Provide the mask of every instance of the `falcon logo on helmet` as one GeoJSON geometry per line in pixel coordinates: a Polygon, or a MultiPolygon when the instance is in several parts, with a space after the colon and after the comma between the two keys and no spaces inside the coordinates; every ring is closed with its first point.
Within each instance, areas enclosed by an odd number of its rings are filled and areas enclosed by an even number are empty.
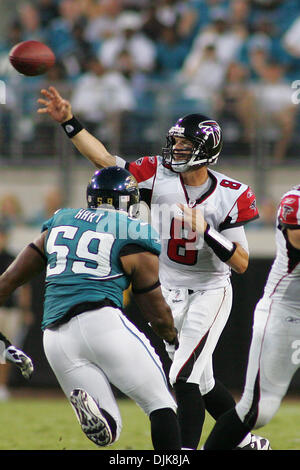
{"type": "Polygon", "coordinates": [[[202,127],[203,131],[207,134],[207,137],[212,136],[214,144],[214,148],[218,146],[221,140],[221,130],[219,126],[215,121],[205,121],[200,123],[199,122],[199,127],[202,127]]]}
{"type": "Polygon", "coordinates": [[[167,168],[175,172],[184,172],[196,166],[211,165],[216,164],[223,145],[222,130],[217,122],[201,114],[190,114],[179,119],[169,130],[166,137],[166,145],[162,150],[163,165],[167,168]],[[178,146],[178,139],[185,139],[182,146],[178,146]],[[192,145],[185,144],[187,139],[192,145]]]}
{"type": "Polygon", "coordinates": [[[283,220],[286,220],[290,214],[294,212],[294,208],[286,204],[285,203],[282,207],[282,213],[281,213],[283,220]]]}

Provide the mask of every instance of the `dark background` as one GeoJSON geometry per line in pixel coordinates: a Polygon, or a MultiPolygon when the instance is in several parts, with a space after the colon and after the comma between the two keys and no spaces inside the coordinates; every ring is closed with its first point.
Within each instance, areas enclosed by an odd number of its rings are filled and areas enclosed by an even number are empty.
{"type": "MultiPolygon", "coordinates": [[[[252,321],[255,305],[262,295],[267,276],[273,261],[273,259],[251,259],[248,269],[243,275],[232,274],[232,280],[234,296],[232,312],[215,351],[214,358],[215,375],[233,392],[241,393],[244,383],[248,354],[252,332],[252,321]]],[[[12,370],[10,385],[16,387],[43,388],[59,388],[56,379],[48,364],[43,350],[42,337],[40,326],[42,318],[44,286],[44,276],[42,275],[33,280],[32,284],[33,290],[33,310],[35,314],[36,320],[27,333],[23,346],[24,351],[33,359],[35,370],[30,382],[26,382],[14,367],[12,370]]],[[[130,303],[126,310],[127,316],[141,329],[145,332],[160,355],[166,372],[168,371],[169,363],[168,357],[164,351],[161,340],[153,333],[151,329],[142,319],[134,303],[130,303]]],[[[289,390],[290,395],[300,390],[300,369],[292,381],[289,390]]],[[[116,389],[116,394],[122,396],[116,389]]]]}

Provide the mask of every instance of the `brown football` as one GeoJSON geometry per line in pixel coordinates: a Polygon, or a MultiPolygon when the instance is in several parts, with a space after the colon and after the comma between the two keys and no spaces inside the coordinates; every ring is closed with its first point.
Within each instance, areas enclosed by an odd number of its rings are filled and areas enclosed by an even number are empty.
{"type": "Polygon", "coordinates": [[[16,44],[11,50],[9,54],[9,59],[14,68],[20,73],[29,76],[34,76],[43,74],[53,66],[55,62],[55,56],[52,50],[48,46],[41,42],[37,41],[29,40],[16,44]]]}

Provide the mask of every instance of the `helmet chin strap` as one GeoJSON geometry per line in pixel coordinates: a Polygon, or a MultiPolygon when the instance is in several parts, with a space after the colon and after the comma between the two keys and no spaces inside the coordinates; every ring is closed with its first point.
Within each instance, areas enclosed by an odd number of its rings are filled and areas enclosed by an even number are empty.
{"type": "Polygon", "coordinates": [[[199,168],[205,165],[207,163],[203,162],[195,162],[195,158],[197,158],[197,155],[195,154],[194,153],[190,159],[184,162],[178,163],[177,164],[172,162],[171,163],[171,167],[174,172],[178,173],[182,173],[195,168],[195,167],[199,167],[199,168]]]}
{"type": "MultiPolygon", "coordinates": [[[[182,173],[192,169],[196,169],[199,167],[210,165],[215,165],[217,161],[217,157],[208,162],[209,158],[205,158],[198,160],[200,151],[198,147],[195,152],[191,152],[190,159],[188,156],[183,160],[175,160],[174,155],[175,151],[169,150],[169,156],[170,160],[167,163],[171,168],[173,172],[182,173]]],[[[183,154],[177,150],[176,155],[177,157],[183,154]]]]}
{"type": "Polygon", "coordinates": [[[177,173],[181,173],[187,171],[189,167],[188,162],[181,163],[177,164],[171,162],[171,167],[173,171],[177,173]]]}

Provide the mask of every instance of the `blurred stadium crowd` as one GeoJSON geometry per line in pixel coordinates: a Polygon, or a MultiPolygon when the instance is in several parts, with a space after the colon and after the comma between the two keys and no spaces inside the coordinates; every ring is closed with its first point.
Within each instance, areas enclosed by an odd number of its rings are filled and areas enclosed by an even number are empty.
{"type": "Polygon", "coordinates": [[[234,143],[229,152],[248,153],[261,132],[268,141],[273,161],[279,163],[295,156],[293,143],[297,142],[298,111],[297,80],[300,80],[300,7],[297,0],[155,0],[27,0],[16,2],[16,7],[8,17],[6,32],[0,39],[0,79],[6,83],[6,107],[1,109],[1,119],[5,135],[10,136],[12,145],[0,143],[0,155],[21,152],[13,145],[17,138],[23,142],[22,153],[50,153],[54,138],[49,139],[49,129],[40,125],[38,136],[45,145],[32,147],[32,140],[38,143],[35,134],[39,122],[35,114],[36,100],[40,87],[54,84],[70,98],[76,115],[101,139],[114,142],[125,157],[135,157],[138,152],[157,152],[157,141],[162,138],[161,132],[179,115],[195,111],[211,115],[222,123],[227,143],[234,143]],[[21,41],[29,39],[43,41],[53,49],[57,59],[56,65],[44,77],[22,77],[13,70],[8,61],[8,54],[12,46],[21,41]],[[17,118],[19,124],[17,136],[12,125],[17,118]]]}

